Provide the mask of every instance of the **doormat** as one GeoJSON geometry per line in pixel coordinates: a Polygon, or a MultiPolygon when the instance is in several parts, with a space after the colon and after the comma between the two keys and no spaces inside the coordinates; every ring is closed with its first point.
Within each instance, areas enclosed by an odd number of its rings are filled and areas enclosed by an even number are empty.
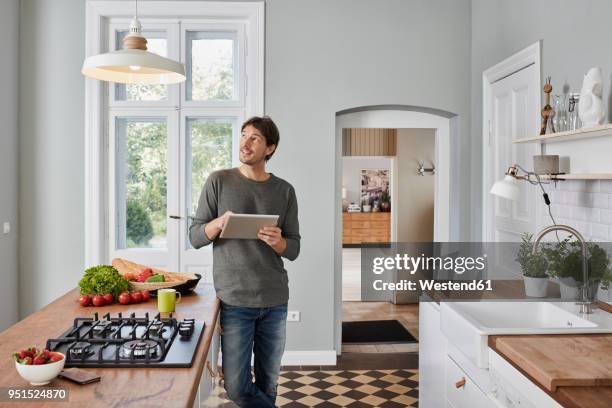
{"type": "Polygon", "coordinates": [[[364,321],[342,322],[342,343],[414,343],[419,342],[416,338],[410,334],[398,320],[379,320],[375,321],[364,321]]]}

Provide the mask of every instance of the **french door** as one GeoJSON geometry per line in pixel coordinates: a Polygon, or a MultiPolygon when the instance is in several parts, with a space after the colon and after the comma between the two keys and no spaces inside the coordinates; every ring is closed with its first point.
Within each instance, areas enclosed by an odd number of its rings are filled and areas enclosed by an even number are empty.
{"type": "MultiPolygon", "coordinates": [[[[191,216],[195,215],[201,190],[208,176],[214,171],[236,165],[239,128],[248,113],[246,73],[245,28],[243,23],[188,20],[153,20],[141,19],[150,51],[181,61],[186,65],[187,81],[180,85],[108,85],[108,145],[107,154],[108,196],[107,239],[109,260],[119,257],[166,270],[201,273],[204,281],[212,281],[212,252],[210,247],[198,250],[193,249],[188,239],[191,216]]],[[[118,49],[129,25],[129,20],[111,19],[109,26],[109,49],[118,49]]]]}

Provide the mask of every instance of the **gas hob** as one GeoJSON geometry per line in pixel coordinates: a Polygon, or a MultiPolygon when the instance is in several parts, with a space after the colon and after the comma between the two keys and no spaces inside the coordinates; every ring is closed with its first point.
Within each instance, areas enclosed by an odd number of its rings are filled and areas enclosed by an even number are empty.
{"type": "Polygon", "coordinates": [[[127,368],[140,367],[191,367],[195,353],[205,327],[205,322],[192,319],[184,319],[180,321],[173,317],[161,318],[159,314],[150,319],[148,312],[142,317],[136,317],[134,312],[125,318],[120,312],[114,318],[108,313],[99,318],[97,311],[92,318],[79,317],[74,320],[73,326],[64,332],[60,337],[47,340],[46,348],[66,355],[65,367],[123,367],[127,368]]]}

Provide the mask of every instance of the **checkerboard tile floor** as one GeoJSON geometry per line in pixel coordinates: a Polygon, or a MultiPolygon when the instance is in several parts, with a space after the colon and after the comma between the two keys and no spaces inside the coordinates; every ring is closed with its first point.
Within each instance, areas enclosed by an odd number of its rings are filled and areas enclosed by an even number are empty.
{"type": "MultiPolygon", "coordinates": [[[[418,399],[418,369],[383,369],[379,370],[335,370],[313,371],[280,371],[277,401],[278,406],[291,408],[314,407],[335,407],[364,408],[378,407],[383,408],[394,408],[417,407],[418,399]]],[[[228,408],[236,406],[228,400],[222,385],[217,384],[211,397],[203,404],[208,407],[219,407],[228,408]]]]}

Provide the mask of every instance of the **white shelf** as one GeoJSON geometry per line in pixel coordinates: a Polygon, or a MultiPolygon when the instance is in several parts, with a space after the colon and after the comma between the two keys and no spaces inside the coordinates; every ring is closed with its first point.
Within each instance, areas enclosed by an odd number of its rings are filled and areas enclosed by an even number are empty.
{"type": "Polygon", "coordinates": [[[588,128],[582,128],[577,130],[554,133],[540,136],[517,139],[513,140],[513,143],[551,143],[560,142],[579,139],[599,137],[608,136],[612,136],[612,124],[606,124],[588,128]]]}
{"type": "Polygon", "coordinates": [[[583,173],[585,174],[561,174],[552,176],[548,175],[540,175],[540,178],[544,180],[595,180],[612,179],[612,174],[606,173],[602,173],[596,174],[598,173],[589,174],[583,173]]]}

